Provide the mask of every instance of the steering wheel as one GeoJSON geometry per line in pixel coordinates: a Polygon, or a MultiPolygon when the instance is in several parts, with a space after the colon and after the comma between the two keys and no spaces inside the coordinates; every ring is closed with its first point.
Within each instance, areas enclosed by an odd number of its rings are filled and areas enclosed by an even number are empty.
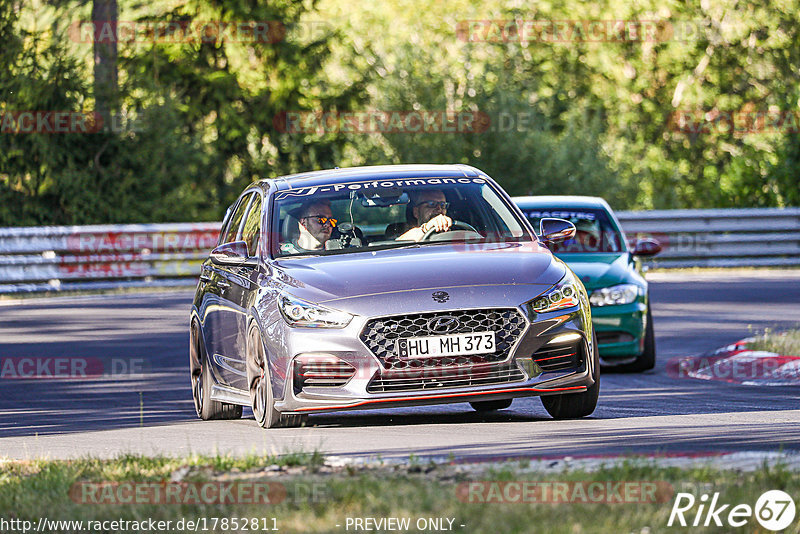
{"type": "MultiPolygon", "coordinates": [[[[471,225],[462,221],[453,220],[449,230],[446,231],[451,231],[455,228],[460,228],[466,230],[468,230],[480,235],[480,233],[471,225]]],[[[432,235],[436,232],[435,228],[431,228],[425,232],[420,241],[424,241],[429,240],[432,235]]]]}

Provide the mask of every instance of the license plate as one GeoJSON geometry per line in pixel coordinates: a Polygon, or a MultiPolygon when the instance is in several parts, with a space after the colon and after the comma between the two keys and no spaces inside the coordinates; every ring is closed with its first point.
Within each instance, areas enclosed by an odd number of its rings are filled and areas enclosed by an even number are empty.
{"type": "Polygon", "coordinates": [[[398,339],[396,347],[397,355],[401,358],[422,358],[484,354],[496,352],[494,332],[487,331],[469,333],[407,338],[398,339]]]}

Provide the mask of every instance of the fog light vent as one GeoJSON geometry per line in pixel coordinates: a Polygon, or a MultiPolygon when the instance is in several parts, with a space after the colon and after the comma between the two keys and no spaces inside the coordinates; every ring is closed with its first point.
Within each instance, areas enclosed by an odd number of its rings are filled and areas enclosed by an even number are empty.
{"type": "Polygon", "coordinates": [[[339,387],[344,385],[355,375],[356,369],[351,365],[336,357],[328,355],[304,355],[297,358],[294,365],[294,383],[296,391],[312,387],[339,387]]]}
{"type": "Polygon", "coordinates": [[[577,367],[582,361],[582,341],[577,342],[563,343],[547,343],[532,355],[532,359],[543,371],[553,371],[564,370],[577,367]]]}

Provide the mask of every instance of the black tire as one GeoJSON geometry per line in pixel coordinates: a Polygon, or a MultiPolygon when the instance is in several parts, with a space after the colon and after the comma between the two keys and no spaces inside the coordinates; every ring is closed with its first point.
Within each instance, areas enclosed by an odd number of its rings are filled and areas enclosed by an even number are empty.
{"type": "Polygon", "coordinates": [[[295,427],[302,426],[307,420],[307,415],[284,415],[275,409],[275,401],[272,390],[269,368],[261,335],[257,326],[252,325],[249,331],[247,341],[247,374],[252,410],[256,421],[262,428],[295,427]]]}
{"type": "Polygon", "coordinates": [[[500,399],[502,400],[485,401],[481,401],[469,402],[473,409],[479,412],[486,412],[500,410],[507,408],[512,404],[512,399],[500,399]]]}
{"type": "Polygon", "coordinates": [[[656,358],[656,353],[654,329],[651,311],[649,307],[646,316],[647,322],[645,332],[643,352],[639,355],[635,361],[630,364],[631,371],[640,372],[649,370],[655,368],[656,358]]]}
{"type": "Polygon", "coordinates": [[[200,329],[196,322],[192,322],[190,333],[190,371],[193,397],[195,409],[199,418],[206,420],[240,419],[243,412],[242,406],[238,405],[219,402],[210,398],[210,394],[213,382],[208,366],[208,360],[200,329]]]}
{"type": "Polygon", "coordinates": [[[543,405],[547,412],[555,419],[574,419],[587,416],[594,412],[598,401],[600,385],[600,375],[599,356],[595,333],[593,331],[593,371],[594,384],[588,388],[585,392],[567,394],[542,396],[541,399],[543,405]]]}

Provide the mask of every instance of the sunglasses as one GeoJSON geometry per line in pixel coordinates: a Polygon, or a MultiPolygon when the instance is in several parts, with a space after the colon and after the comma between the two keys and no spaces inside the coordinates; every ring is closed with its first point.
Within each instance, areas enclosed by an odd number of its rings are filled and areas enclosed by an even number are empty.
{"type": "Polygon", "coordinates": [[[338,221],[337,219],[319,215],[313,215],[309,216],[305,216],[300,219],[315,219],[319,225],[324,225],[330,223],[332,227],[335,227],[338,221]]]}
{"type": "Polygon", "coordinates": [[[445,210],[449,207],[450,203],[445,201],[424,201],[416,204],[416,206],[424,206],[431,209],[439,207],[443,210],[445,210]]]}

